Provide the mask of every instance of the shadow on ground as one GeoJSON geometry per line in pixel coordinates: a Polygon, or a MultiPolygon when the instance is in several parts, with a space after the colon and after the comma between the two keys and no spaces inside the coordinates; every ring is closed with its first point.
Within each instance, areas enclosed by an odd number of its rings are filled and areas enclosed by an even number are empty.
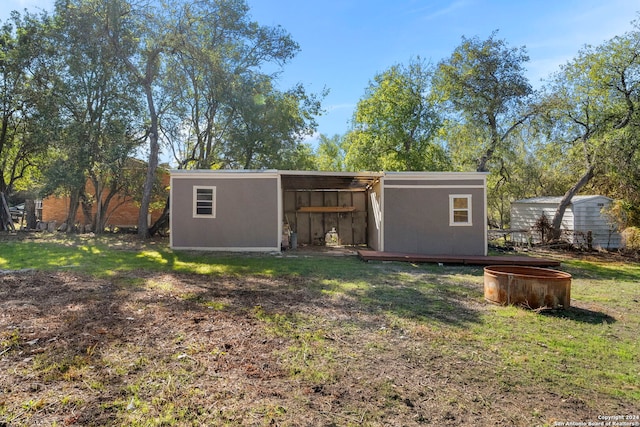
{"type": "Polygon", "coordinates": [[[569,307],[568,309],[560,310],[545,310],[540,313],[546,316],[572,320],[578,322],[592,324],[615,323],[617,320],[613,317],[605,313],[578,307],[569,307]]]}

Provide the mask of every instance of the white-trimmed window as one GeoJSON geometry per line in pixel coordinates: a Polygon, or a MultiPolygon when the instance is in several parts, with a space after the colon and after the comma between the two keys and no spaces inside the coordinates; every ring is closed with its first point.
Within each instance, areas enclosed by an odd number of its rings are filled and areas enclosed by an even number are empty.
{"type": "Polygon", "coordinates": [[[197,217],[216,218],[216,186],[193,186],[193,218],[197,217]]]}
{"type": "Polygon", "coordinates": [[[450,226],[472,226],[472,195],[463,195],[451,194],[449,198],[450,226]]]}

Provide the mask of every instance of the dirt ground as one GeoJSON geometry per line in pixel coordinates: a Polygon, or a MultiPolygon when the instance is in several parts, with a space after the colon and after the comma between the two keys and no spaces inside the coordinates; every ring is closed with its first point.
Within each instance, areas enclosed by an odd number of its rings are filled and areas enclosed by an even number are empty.
{"type": "MultiPolygon", "coordinates": [[[[408,331],[388,323],[384,316],[363,307],[348,297],[322,298],[305,286],[305,278],[221,277],[157,273],[128,273],[102,281],[70,272],[21,271],[0,275],[0,341],[0,426],[39,425],[298,425],[302,426],[379,425],[526,426],[585,419],[596,420],[602,411],[591,410],[582,400],[554,394],[540,386],[520,383],[507,375],[474,344],[463,329],[456,333],[456,343],[448,342],[452,336],[427,328],[408,331]]],[[[617,413],[632,413],[632,408],[605,401],[601,405],[617,413]]]]}

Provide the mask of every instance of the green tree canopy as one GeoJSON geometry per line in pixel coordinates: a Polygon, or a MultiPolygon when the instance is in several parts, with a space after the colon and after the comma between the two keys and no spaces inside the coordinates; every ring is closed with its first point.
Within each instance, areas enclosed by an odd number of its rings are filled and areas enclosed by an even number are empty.
{"type": "Polygon", "coordinates": [[[52,95],[48,101],[56,106],[52,121],[59,123],[56,136],[51,142],[50,156],[55,159],[46,170],[48,178],[45,191],[49,193],[62,190],[72,197],[67,224],[73,226],[78,205],[82,202],[86,215],[90,216],[91,206],[96,206],[95,214],[88,219],[98,233],[102,232],[108,218],[110,202],[117,196],[121,197],[131,192],[125,190],[131,187],[125,178],[126,165],[140,143],[134,136],[137,130],[140,107],[138,92],[131,85],[124,68],[108,39],[103,27],[110,11],[105,2],[98,0],[69,1],[58,3],[54,18],[47,34],[49,44],[56,47],[47,58],[52,95]],[[90,189],[86,187],[87,180],[91,184],[90,189]]]}
{"type": "Polygon", "coordinates": [[[576,180],[565,193],[552,222],[555,237],[559,236],[561,223],[564,213],[572,198],[596,178],[601,182],[606,181],[610,190],[614,181],[622,185],[622,180],[632,179],[625,184],[627,191],[638,184],[634,180],[639,145],[636,138],[640,124],[640,32],[636,30],[614,38],[596,47],[586,47],[571,61],[565,65],[554,75],[541,100],[541,110],[545,111],[548,128],[548,137],[550,142],[561,146],[566,159],[576,172],[576,180]]]}
{"type": "Polygon", "coordinates": [[[265,64],[285,65],[298,52],[299,47],[281,27],[262,26],[249,20],[249,9],[244,1],[210,1],[184,4],[176,2],[174,15],[175,27],[180,29],[180,43],[174,55],[169,55],[166,61],[170,64],[165,81],[169,92],[174,94],[180,113],[175,128],[173,150],[179,165],[184,168],[219,168],[232,167],[249,168],[272,167],[277,158],[291,157],[297,150],[296,144],[316,125],[312,117],[320,111],[313,96],[307,95],[301,84],[283,93],[273,87],[273,76],[260,71],[265,64]]]}
{"type": "Polygon", "coordinates": [[[247,169],[270,168],[279,168],[286,169],[300,167],[308,169],[312,160],[296,159],[299,155],[304,155],[305,151],[298,148],[305,136],[311,136],[315,127],[314,115],[319,114],[320,102],[313,96],[309,97],[301,85],[285,92],[272,89],[270,79],[266,79],[263,84],[257,87],[246,83],[239,95],[243,98],[237,101],[237,113],[229,134],[225,156],[225,163],[231,167],[247,169]]]}
{"type": "Polygon", "coordinates": [[[319,141],[315,151],[315,167],[314,169],[322,171],[344,171],[346,167],[345,162],[346,153],[344,146],[344,138],[337,134],[331,137],[329,137],[323,134],[319,134],[319,141]]]}
{"type": "Polygon", "coordinates": [[[49,130],[51,125],[45,117],[44,112],[52,107],[47,103],[50,88],[46,84],[46,69],[42,63],[42,57],[48,47],[44,38],[44,31],[50,19],[45,15],[40,16],[28,14],[21,16],[18,12],[13,12],[10,19],[0,25],[0,191],[8,195],[18,188],[25,189],[44,163],[46,150],[49,142],[49,130]]]}
{"type": "Polygon", "coordinates": [[[244,0],[205,0],[194,2],[171,0],[160,5],[152,1],[136,3],[125,0],[114,0],[110,3],[112,11],[108,26],[111,43],[119,48],[120,58],[144,95],[147,106],[147,121],[144,133],[148,141],[148,171],[142,194],[138,231],[141,236],[147,235],[146,217],[160,150],[161,134],[173,139],[185,138],[171,147],[181,167],[264,167],[278,159],[288,159],[296,164],[306,152],[297,144],[315,123],[312,117],[319,112],[319,103],[311,96],[306,95],[300,86],[285,92],[276,91],[271,84],[272,77],[260,72],[265,64],[284,64],[297,52],[298,46],[281,27],[262,26],[249,19],[249,8],[244,0]],[[133,51],[126,49],[132,42],[136,44],[133,51]]]}
{"type": "Polygon", "coordinates": [[[357,105],[353,120],[353,129],[345,136],[346,158],[346,167],[351,170],[396,170],[400,171],[421,170],[439,170],[448,169],[449,163],[446,153],[435,141],[436,134],[441,122],[439,114],[430,97],[432,67],[420,59],[411,62],[408,66],[396,65],[377,75],[369,85],[364,96],[357,105]]]}
{"type": "Polygon", "coordinates": [[[448,109],[449,113],[446,127],[449,147],[462,164],[473,162],[477,171],[485,172],[490,170],[490,162],[509,149],[509,136],[534,113],[526,109],[526,103],[532,89],[525,75],[524,65],[529,59],[524,48],[510,48],[505,41],[498,38],[495,31],[487,40],[463,37],[462,42],[449,58],[438,64],[433,83],[433,92],[448,109]]]}

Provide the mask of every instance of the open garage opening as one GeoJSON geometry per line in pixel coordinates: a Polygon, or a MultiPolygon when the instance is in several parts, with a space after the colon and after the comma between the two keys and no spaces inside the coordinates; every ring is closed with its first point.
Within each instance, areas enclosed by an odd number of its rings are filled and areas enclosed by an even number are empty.
{"type": "Polygon", "coordinates": [[[366,247],[377,241],[375,225],[371,205],[371,193],[380,180],[381,173],[312,173],[306,174],[297,172],[289,174],[284,173],[281,178],[283,197],[283,218],[285,234],[290,229],[290,244],[300,248],[313,248],[328,246],[343,246],[366,247]]]}

